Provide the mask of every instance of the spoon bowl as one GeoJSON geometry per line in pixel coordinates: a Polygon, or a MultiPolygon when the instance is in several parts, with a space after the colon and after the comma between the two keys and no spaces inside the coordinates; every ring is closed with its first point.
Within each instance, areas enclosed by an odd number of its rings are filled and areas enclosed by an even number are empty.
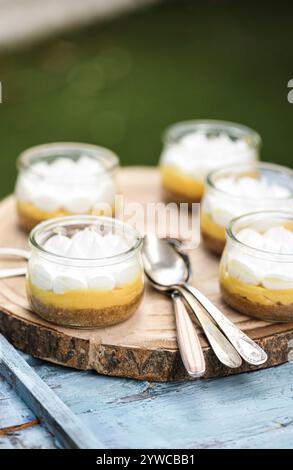
{"type": "Polygon", "coordinates": [[[172,285],[189,278],[188,262],[186,265],[172,246],[172,242],[167,243],[157,238],[153,233],[145,237],[142,255],[146,274],[153,287],[161,291],[171,294],[174,307],[178,346],[181,354],[182,361],[189,375],[194,378],[198,378],[205,374],[205,362],[203,353],[196,329],[194,327],[183,302],[180,296],[174,292],[174,289],[169,289],[172,285]]]}
{"type": "MultiPolygon", "coordinates": [[[[227,338],[230,342],[229,345],[233,347],[235,353],[241,356],[247,362],[253,365],[260,365],[267,361],[267,355],[264,350],[235,325],[232,321],[221,312],[218,307],[196,288],[187,284],[191,273],[190,268],[190,264],[186,263],[186,257],[164,239],[160,239],[154,234],[149,234],[145,239],[143,250],[143,257],[145,265],[145,269],[148,277],[157,288],[161,290],[171,290],[179,292],[189,304],[193,310],[202,326],[211,344],[214,338],[210,338],[209,320],[212,319],[224,334],[223,339],[219,335],[220,331],[215,332],[217,337],[216,341],[220,340],[226,352],[226,357],[228,351],[227,338]]],[[[234,364],[238,363],[234,353],[234,364]]],[[[230,353],[233,351],[229,348],[230,353]]]]}
{"type": "Polygon", "coordinates": [[[201,305],[188,291],[187,287],[187,283],[191,275],[191,268],[189,258],[178,250],[179,247],[163,239],[159,239],[156,235],[151,233],[145,236],[142,252],[143,261],[146,275],[155,289],[171,294],[175,292],[179,292],[191,309],[204,331],[212,348],[220,361],[228,367],[232,368],[236,368],[240,366],[242,362],[241,358],[237,352],[227,339],[217,327],[201,305]]]}
{"type": "Polygon", "coordinates": [[[183,255],[174,248],[171,243],[166,242],[166,240],[158,238],[155,234],[151,233],[144,237],[144,241],[143,245],[142,254],[145,271],[148,278],[159,290],[168,291],[173,290],[172,286],[179,284],[188,282],[191,273],[183,255]]]}

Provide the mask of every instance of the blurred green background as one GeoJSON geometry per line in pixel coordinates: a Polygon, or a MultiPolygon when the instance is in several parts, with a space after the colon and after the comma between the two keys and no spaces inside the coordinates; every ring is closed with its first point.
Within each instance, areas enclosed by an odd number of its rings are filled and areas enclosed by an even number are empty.
{"type": "Polygon", "coordinates": [[[168,124],[181,120],[199,118],[225,119],[242,123],[254,128],[262,135],[264,142],[262,159],[292,166],[293,152],[293,104],[287,103],[288,81],[293,78],[293,34],[292,30],[293,2],[213,1],[180,1],[163,2],[120,18],[50,40],[26,49],[0,54],[0,78],[3,89],[3,102],[0,106],[0,183],[0,197],[12,191],[15,175],[15,159],[20,151],[30,146],[51,141],[79,141],[101,144],[118,152],[123,164],[156,164],[160,153],[162,131],[168,124]]]}

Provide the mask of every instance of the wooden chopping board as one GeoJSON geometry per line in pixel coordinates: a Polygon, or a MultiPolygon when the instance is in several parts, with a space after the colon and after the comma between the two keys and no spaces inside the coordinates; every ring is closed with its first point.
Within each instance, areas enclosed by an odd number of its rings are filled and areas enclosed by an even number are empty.
{"type": "MultiPolygon", "coordinates": [[[[25,292],[24,278],[0,280],[0,330],[17,348],[36,357],[55,363],[83,370],[92,369],[102,374],[128,377],[144,380],[163,381],[189,379],[183,367],[177,347],[174,317],[170,299],[147,286],[144,299],[137,313],[129,320],[119,325],[103,329],[87,330],[64,328],[44,321],[29,310],[25,292]]],[[[221,300],[218,285],[218,258],[206,252],[203,247],[190,251],[193,268],[193,283],[217,305],[236,324],[267,351],[269,359],[267,363],[259,368],[264,368],[287,362],[288,358],[288,341],[293,338],[293,323],[288,324],[280,323],[271,324],[239,314],[228,307],[221,300]]],[[[153,168],[131,167],[122,169],[119,175],[120,189],[128,202],[155,202],[161,200],[160,178],[157,170],[153,168]]],[[[14,197],[10,196],[0,203],[0,246],[27,248],[27,235],[18,228],[14,197]]],[[[222,376],[234,373],[257,369],[244,363],[239,369],[230,370],[221,364],[211,350],[199,329],[207,367],[206,377],[222,376]]],[[[7,261],[1,261],[0,266],[7,266],[7,261]]],[[[9,266],[13,265],[10,259],[9,266]]]]}

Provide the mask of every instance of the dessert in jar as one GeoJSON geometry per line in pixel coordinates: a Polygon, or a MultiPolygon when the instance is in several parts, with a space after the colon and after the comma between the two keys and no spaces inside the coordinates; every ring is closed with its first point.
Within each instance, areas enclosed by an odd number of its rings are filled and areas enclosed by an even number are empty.
{"type": "Polygon", "coordinates": [[[202,239],[207,248],[216,253],[221,254],[224,248],[226,240],[226,228],[232,219],[246,213],[261,210],[293,210],[293,173],[291,169],[273,164],[256,162],[250,164],[240,165],[236,165],[229,168],[224,168],[210,173],[207,178],[205,194],[201,204],[201,231],[202,239]]]}
{"type": "Polygon", "coordinates": [[[245,215],[238,218],[231,222],[227,230],[227,243],[220,264],[220,284],[223,297],[228,304],[240,312],[266,320],[273,321],[293,321],[293,213],[264,211],[245,215]]]}
{"type": "Polygon", "coordinates": [[[117,156],[110,150],[93,145],[74,143],[54,143],[34,147],[23,152],[18,159],[18,176],[15,191],[20,225],[29,231],[37,224],[47,219],[61,216],[77,214],[113,215],[116,189],[115,176],[119,161],[117,156]]]}
{"type": "Polygon", "coordinates": [[[104,327],[118,323],[127,319],[135,312],[142,298],[144,287],[144,277],[140,251],[142,240],[132,227],[120,221],[106,217],[84,216],[72,216],[49,220],[40,224],[31,232],[29,240],[31,251],[27,274],[27,292],[30,305],[32,310],[47,321],[66,326],[87,328],[104,327]]]}
{"type": "Polygon", "coordinates": [[[177,202],[199,202],[203,196],[205,179],[208,173],[214,169],[233,164],[251,162],[258,159],[261,142],[260,136],[254,131],[244,126],[223,121],[203,120],[196,120],[178,123],[168,128],[163,137],[164,147],[160,160],[160,166],[163,187],[168,199],[177,202]]]}

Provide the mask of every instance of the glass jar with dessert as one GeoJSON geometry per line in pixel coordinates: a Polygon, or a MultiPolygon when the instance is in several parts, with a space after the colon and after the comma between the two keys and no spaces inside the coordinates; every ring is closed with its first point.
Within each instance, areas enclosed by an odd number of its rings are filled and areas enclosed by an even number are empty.
{"type": "Polygon", "coordinates": [[[128,319],[136,310],[142,298],[144,287],[144,277],[140,251],[142,244],[142,239],[132,227],[120,221],[107,217],[83,216],[68,216],[43,222],[33,229],[30,235],[31,256],[28,265],[26,286],[29,302],[32,310],[46,320],[61,325],[73,327],[93,328],[110,326],[128,319]]]}
{"type": "Polygon", "coordinates": [[[262,211],[244,215],[233,220],[229,225],[227,231],[227,243],[220,264],[220,283],[222,295],[227,304],[244,314],[271,321],[293,321],[293,212],[269,211],[262,211]]]}
{"type": "Polygon", "coordinates": [[[167,129],[163,137],[164,148],[160,160],[160,169],[162,177],[162,183],[167,199],[177,202],[186,202],[191,203],[200,201],[203,195],[205,178],[209,172],[216,168],[220,168],[228,165],[252,162],[258,159],[261,145],[261,138],[256,132],[249,128],[235,123],[211,120],[195,120],[174,124],[167,129]]]}
{"type": "Polygon", "coordinates": [[[111,151],[105,148],[89,144],[73,143],[53,143],[34,147],[23,152],[18,159],[18,176],[15,189],[17,207],[20,225],[27,230],[31,230],[37,224],[47,219],[62,216],[77,214],[114,215],[114,207],[116,187],[115,177],[119,162],[118,157],[111,151]]]}
{"type": "Polygon", "coordinates": [[[210,173],[207,178],[205,194],[201,204],[201,231],[202,239],[206,247],[214,253],[221,254],[225,246],[226,240],[226,228],[232,219],[246,213],[259,210],[277,210],[289,211],[293,210],[293,171],[288,168],[274,164],[258,162],[232,166],[216,170],[210,173]]]}

